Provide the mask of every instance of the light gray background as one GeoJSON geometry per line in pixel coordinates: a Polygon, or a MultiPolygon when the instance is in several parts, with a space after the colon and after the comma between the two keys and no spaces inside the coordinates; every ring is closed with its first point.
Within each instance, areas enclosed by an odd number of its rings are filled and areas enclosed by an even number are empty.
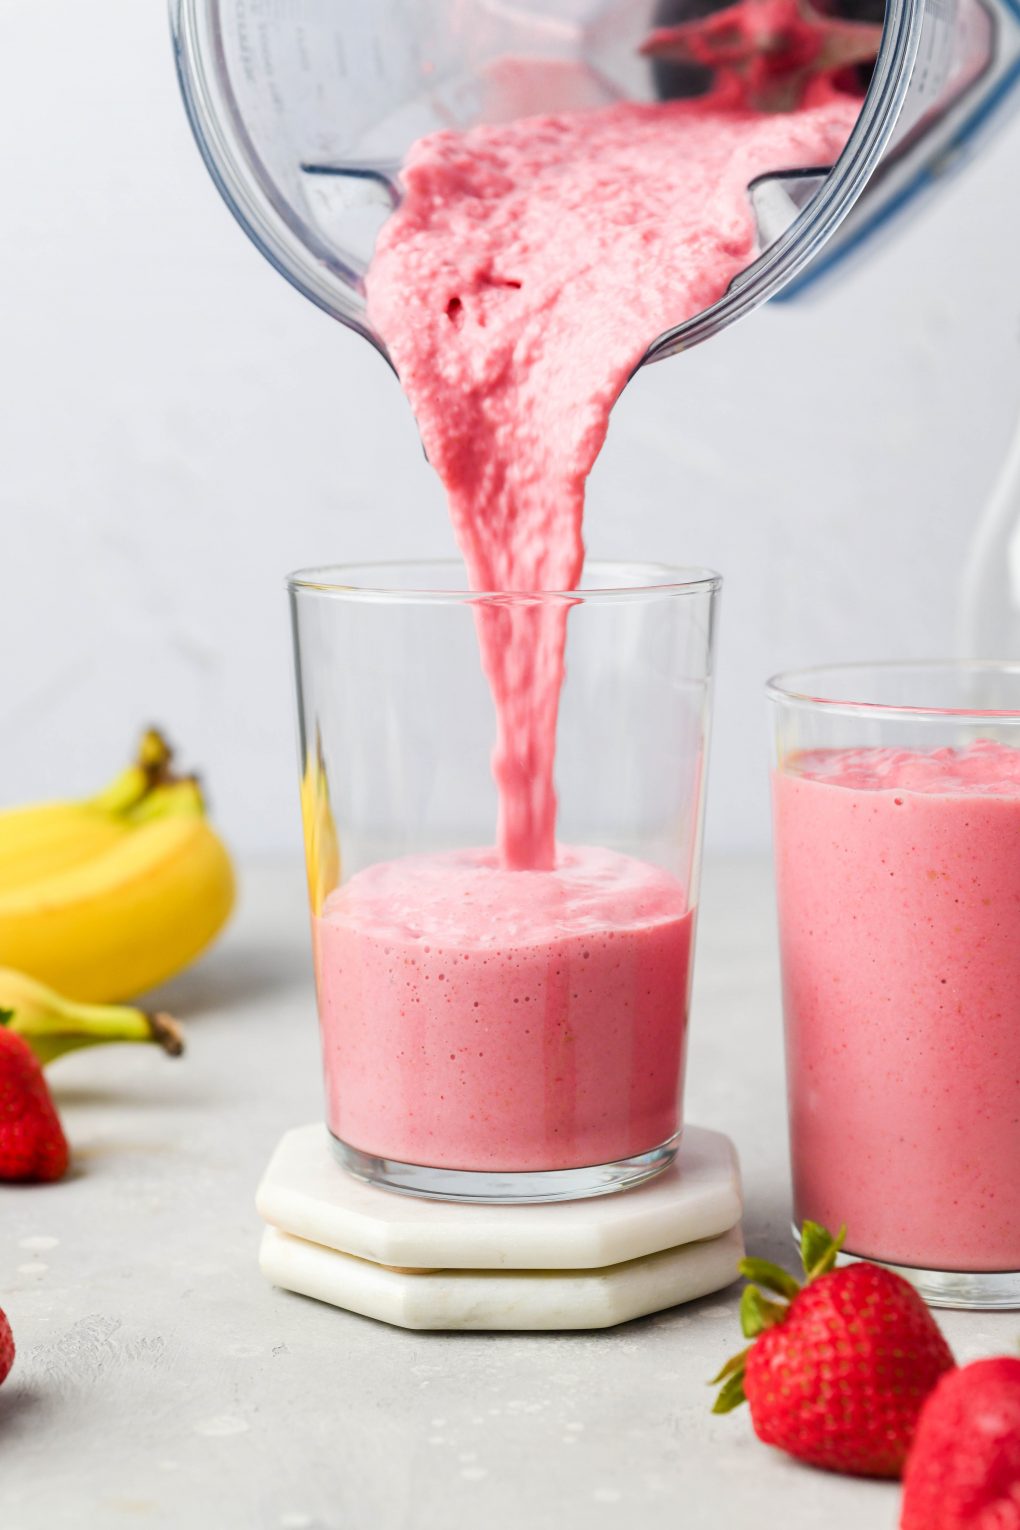
{"type": "MultiPolygon", "coordinates": [[[[298,846],[283,572],[294,565],[375,556],[443,555],[451,545],[443,505],[397,385],[374,353],[296,296],[247,244],[207,180],[178,104],[162,0],[0,0],[0,142],[4,143],[0,259],[0,507],[4,578],[0,614],[0,802],[98,784],[116,765],[142,719],[161,720],[207,774],[222,827],[241,851],[298,846]]],[[[1016,123],[880,253],[808,303],[762,313],[697,352],[646,371],[625,393],[592,484],[587,538],[593,552],[711,563],[727,575],[709,841],[729,849],[765,843],[763,681],[769,669],[811,661],[944,652],[950,648],[960,566],[1020,403],[1019,128],[1016,123]]]]}

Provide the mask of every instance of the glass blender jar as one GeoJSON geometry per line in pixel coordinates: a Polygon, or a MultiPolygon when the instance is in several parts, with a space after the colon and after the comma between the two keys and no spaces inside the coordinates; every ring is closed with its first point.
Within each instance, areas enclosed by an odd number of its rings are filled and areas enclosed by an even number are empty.
{"type": "Polygon", "coordinates": [[[400,196],[398,170],[411,143],[431,131],[544,112],[697,95],[710,88],[716,65],[732,63],[734,45],[747,61],[767,55],[773,80],[780,74],[791,24],[818,34],[816,67],[840,71],[841,85],[862,98],[859,120],[836,166],[808,166],[757,181],[749,190],[758,225],[758,254],[720,301],[655,339],[645,359],[670,355],[714,334],[807,271],[818,272],[933,184],[1008,99],[1015,97],[1020,69],[1020,0],[804,0],[780,0],[439,0],[171,0],[173,37],[185,103],[207,167],[238,221],[277,269],[318,305],[384,349],[366,318],[362,283],[377,232],[400,196]]]}

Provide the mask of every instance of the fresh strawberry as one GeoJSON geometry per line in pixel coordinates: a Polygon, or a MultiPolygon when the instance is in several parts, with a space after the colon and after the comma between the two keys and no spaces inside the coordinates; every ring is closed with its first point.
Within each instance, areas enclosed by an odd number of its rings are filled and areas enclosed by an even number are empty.
{"type": "Polygon", "coordinates": [[[905,1471],[901,1530],[1020,1530],[1020,1358],[1000,1357],[977,1361],[942,1378],[924,1405],[905,1471]]]}
{"type": "Polygon", "coordinates": [[[8,1319],[0,1308],[0,1384],[4,1381],[9,1373],[13,1364],[15,1356],[15,1348],[13,1336],[8,1319]]]}
{"type": "Polygon", "coordinates": [[[68,1166],[69,1157],[68,1146],[39,1063],[26,1040],[5,1027],[10,1012],[0,1011],[0,1181],[52,1181],[62,1177],[68,1166]]]}
{"type": "Polygon", "coordinates": [[[803,1286],[786,1271],[756,1258],[743,1260],[740,1269],[750,1282],[740,1302],[743,1332],[755,1342],[726,1365],[715,1381],[724,1383],[713,1411],[726,1413],[747,1399],[756,1435],[803,1461],[829,1470],[874,1477],[899,1477],[924,1401],[941,1376],[955,1365],[950,1350],[921,1298],[903,1278],[874,1265],[860,1263],[834,1269],[845,1231],[834,1239],[819,1225],[806,1222],[803,1229],[802,1251],[806,1280],[803,1286]]]}

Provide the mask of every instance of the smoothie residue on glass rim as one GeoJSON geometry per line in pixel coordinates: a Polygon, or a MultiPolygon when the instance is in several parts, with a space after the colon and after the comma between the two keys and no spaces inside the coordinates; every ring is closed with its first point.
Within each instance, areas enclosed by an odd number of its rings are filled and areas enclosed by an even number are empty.
{"type": "Polygon", "coordinates": [[[935,1270],[1014,1270],[1020,1266],[1020,1117],[1016,1092],[1020,1074],[1020,946],[1016,939],[1016,911],[1020,903],[1020,749],[988,739],[961,748],[820,750],[796,754],[774,775],[775,839],[797,1219],[847,1223],[847,1248],[894,1263],[935,1270]]]}
{"type": "MultiPolygon", "coordinates": [[[[843,148],[860,104],[819,81],[820,104],[777,115],[692,101],[653,105],[629,104],[435,134],[414,145],[402,170],[403,201],[382,230],[366,282],[369,318],[381,334],[415,413],[429,460],[441,477],[472,588],[479,591],[569,591],[578,587],[583,563],[582,519],[585,482],[606,436],[612,406],[652,340],[713,304],[754,257],[755,226],[747,187],[763,173],[831,163],[843,148]]],[[[478,607],[482,657],[498,715],[494,768],[501,803],[497,846],[507,867],[548,868],[555,864],[554,753],[568,609],[542,603],[478,607]]]]}

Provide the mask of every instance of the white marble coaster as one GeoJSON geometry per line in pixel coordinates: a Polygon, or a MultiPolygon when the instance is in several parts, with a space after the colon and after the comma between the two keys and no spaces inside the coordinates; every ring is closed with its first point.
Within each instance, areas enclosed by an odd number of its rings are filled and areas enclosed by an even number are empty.
{"type": "Polygon", "coordinates": [[[744,1244],[737,1226],[718,1237],[670,1249],[605,1268],[580,1271],[441,1270],[433,1272],[396,1271],[266,1227],[259,1256],[262,1271],[275,1285],[393,1325],[420,1330],[559,1330],[605,1328],[721,1290],[735,1280],[744,1244]]]}
{"type": "Polygon", "coordinates": [[[742,1211],[740,1174],[734,1147],[725,1135],[693,1126],[686,1128],[677,1161],[657,1177],[634,1189],[576,1201],[514,1206],[473,1205],[421,1199],[370,1186],[344,1172],[334,1156],[325,1126],[314,1124],[288,1131],[276,1148],[257,1193],[257,1208],[267,1224],[303,1240],[383,1265],[414,1269],[526,1270],[597,1269],[719,1235],[738,1224],[742,1211]]]}

